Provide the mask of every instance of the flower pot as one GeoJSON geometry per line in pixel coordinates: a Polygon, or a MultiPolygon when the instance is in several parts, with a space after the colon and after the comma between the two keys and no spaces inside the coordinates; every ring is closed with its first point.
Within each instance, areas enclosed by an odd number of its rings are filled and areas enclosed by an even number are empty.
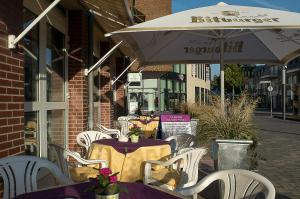
{"type": "Polygon", "coordinates": [[[95,199],[119,199],[119,193],[117,193],[113,195],[101,195],[95,194],[95,199]]]}
{"type": "MultiPolygon", "coordinates": [[[[251,140],[240,140],[222,139],[218,139],[213,142],[212,149],[212,157],[214,161],[214,164],[215,170],[237,169],[244,169],[249,170],[250,166],[249,160],[247,156],[247,151],[248,147],[254,142],[251,140]]],[[[225,189],[223,183],[219,182],[219,198],[223,198],[225,189]]]]}
{"type": "Polygon", "coordinates": [[[130,136],[131,142],[136,143],[139,141],[139,136],[135,135],[132,135],[130,136]]]}
{"type": "Polygon", "coordinates": [[[216,170],[237,169],[249,169],[250,166],[248,157],[247,156],[247,151],[248,147],[254,142],[251,140],[238,140],[222,139],[218,139],[213,142],[212,151],[212,157],[214,160],[214,166],[216,170]]]}

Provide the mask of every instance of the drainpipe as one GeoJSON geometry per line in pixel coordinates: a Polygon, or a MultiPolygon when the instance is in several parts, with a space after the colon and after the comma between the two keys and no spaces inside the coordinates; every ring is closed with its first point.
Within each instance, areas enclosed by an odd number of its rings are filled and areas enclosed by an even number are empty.
{"type": "Polygon", "coordinates": [[[283,120],[286,120],[286,71],[287,65],[284,65],[282,68],[282,110],[283,120]]]}
{"type": "MultiPolygon", "coordinates": [[[[93,93],[94,81],[93,72],[90,72],[88,75],[88,129],[92,130],[93,128],[94,107],[93,104],[94,104],[93,97],[93,93]]],[[[92,14],[89,11],[88,14],[88,62],[87,67],[92,66],[93,64],[93,23],[94,19],[92,14]]]]}

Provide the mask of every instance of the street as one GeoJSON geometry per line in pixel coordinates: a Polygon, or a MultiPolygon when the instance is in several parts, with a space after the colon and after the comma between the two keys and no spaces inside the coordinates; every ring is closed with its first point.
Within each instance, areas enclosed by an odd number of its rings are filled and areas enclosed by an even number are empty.
{"type": "Polygon", "coordinates": [[[284,121],[280,119],[272,118],[266,115],[256,115],[254,120],[258,131],[258,135],[260,136],[260,140],[258,148],[259,155],[267,160],[259,160],[258,172],[268,178],[274,185],[276,189],[277,194],[276,198],[283,199],[287,198],[296,199],[300,199],[300,122],[292,121],[284,121]]]}

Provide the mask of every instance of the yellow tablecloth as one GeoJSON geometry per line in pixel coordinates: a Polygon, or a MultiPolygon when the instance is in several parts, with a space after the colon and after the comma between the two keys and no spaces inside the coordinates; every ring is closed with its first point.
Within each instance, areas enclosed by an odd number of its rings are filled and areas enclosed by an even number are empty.
{"type": "Polygon", "coordinates": [[[155,137],[156,136],[156,132],[155,132],[158,127],[159,122],[159,118],[156,118],[152,119],[148,117],[140,117],[140,119],[135,119],[128,121],[130,122],[137,125],[137,126],[141,127],[143,132],[144,132],[144,136],[147,138],[151,137],[155,137]],[[149,123],[145,122],[144,124],[142,121],[143,120],[147,121],[148,120],[152,120],[149,123]]]}
{"type": "Polygon", "coordinates": [[[142,180],[144,175],[144,161],[149,160],[158,160],[163,159],[167,157],[171,154],[171,150],[170,145],[149,146],[145,147],[141,147],[134,151],[125,155],[121,153],[116,150],[111,146],[93,143],[90,148],[89,154],[88,155],[89,159],[103,159],[107,161],[109,165],[110,170],[111,169],[113,173],[120,172],[118,175],[118,179],[122,182],[134,182],[138,180],[142,180]]]}

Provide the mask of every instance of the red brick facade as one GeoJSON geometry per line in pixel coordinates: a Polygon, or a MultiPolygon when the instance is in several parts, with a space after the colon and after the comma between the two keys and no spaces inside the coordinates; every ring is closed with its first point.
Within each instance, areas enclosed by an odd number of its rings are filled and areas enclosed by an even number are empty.
{"type": "MultiPolygon", "coordinates": [[[[76,141],[76,137],[79,133],[88,129],[88,80],[84,73],[85,68],[84,64],[76,60],[69,58],[68,74],[69,112],[69,146],[72,150],[77,147],[76,141]]],[[[80,48],[82,49],[78,51],[72,55],[79,59],[85,60],[86,55],[86,51],[88,43],[88,28],[87,15],[82,11],[69,11],[69,40],[73,41],[69,43],[70,51],[80,48]]]]}
{"type": "Polygon", "coordinates": [[[101,120],[101,124],[109,128],[111,127],[112,123],[111,121],[113,116],[112,95],[111,82],[110,84],[111,78],[109,70],[105,70],[106,67],[105,67],[101,70],[100,75],[100,83],[101,81],[100,90],[100,97],[101,99],[100,104],[101,120]]]}
{"type": "Polygon", "coordinates": [[[17,50],[13,51],[7,48],[7,38],[8,34],[19,34],[22,27],[22,7],[23,9],[22,1],[16,0],[11,0],[0,3],[0,158],[7,156],[23,153],[24,151],[24,100],[24,81],[23,54],[17,50]],[[11,13],[21,13],[12,15],[11,13]]]}
{"type": "MultiPolygon", "coordinates": [[[[23,7],[23,1],[17,0],[11,0],[0,3],[0,158],[11,155],[19,154],[24,151],[24,71],[23,54],[15,50],[11,50],[7,48],[7,38],[8,34],[13,34],[18,35],[23,27],[22,11],[23,7]]],[[[69,149],[77,149],[76,138],[77,134],[88,129],[88,79],[84,74],[84,70],[87,66],[88,32],[88,19],[86,11],[76,10],[68,10],[68,30],[69,52],[79,48],[82,49],[71,55],[85,61],[83,62],[70,58],[68,60],[68,98],[69,105],[68,118],[69,149]]],[[[113,104],[113,90],[110,82],[112,78],[112,66],[117,68],[116,76],[122,72],[125,66],[117,67],[115,62],[111,62],[108,68],[106,65],[100,74],[100,94],[101,100],[100,104],[101,124],[107,127],[113,127],[113,120],[122,115],[126,115],[124,83],[126,82],[126,74],[115,84],[116,92],[116,100],[113,104]]],[[[171,13],[171,0],[164,0],[160,1],[152,0],[137,0],[135,6],[147,16],[146,20],[154,18],[171,13]]],[[[59,128],[58,131],[64,131],[59,128]]]]}

